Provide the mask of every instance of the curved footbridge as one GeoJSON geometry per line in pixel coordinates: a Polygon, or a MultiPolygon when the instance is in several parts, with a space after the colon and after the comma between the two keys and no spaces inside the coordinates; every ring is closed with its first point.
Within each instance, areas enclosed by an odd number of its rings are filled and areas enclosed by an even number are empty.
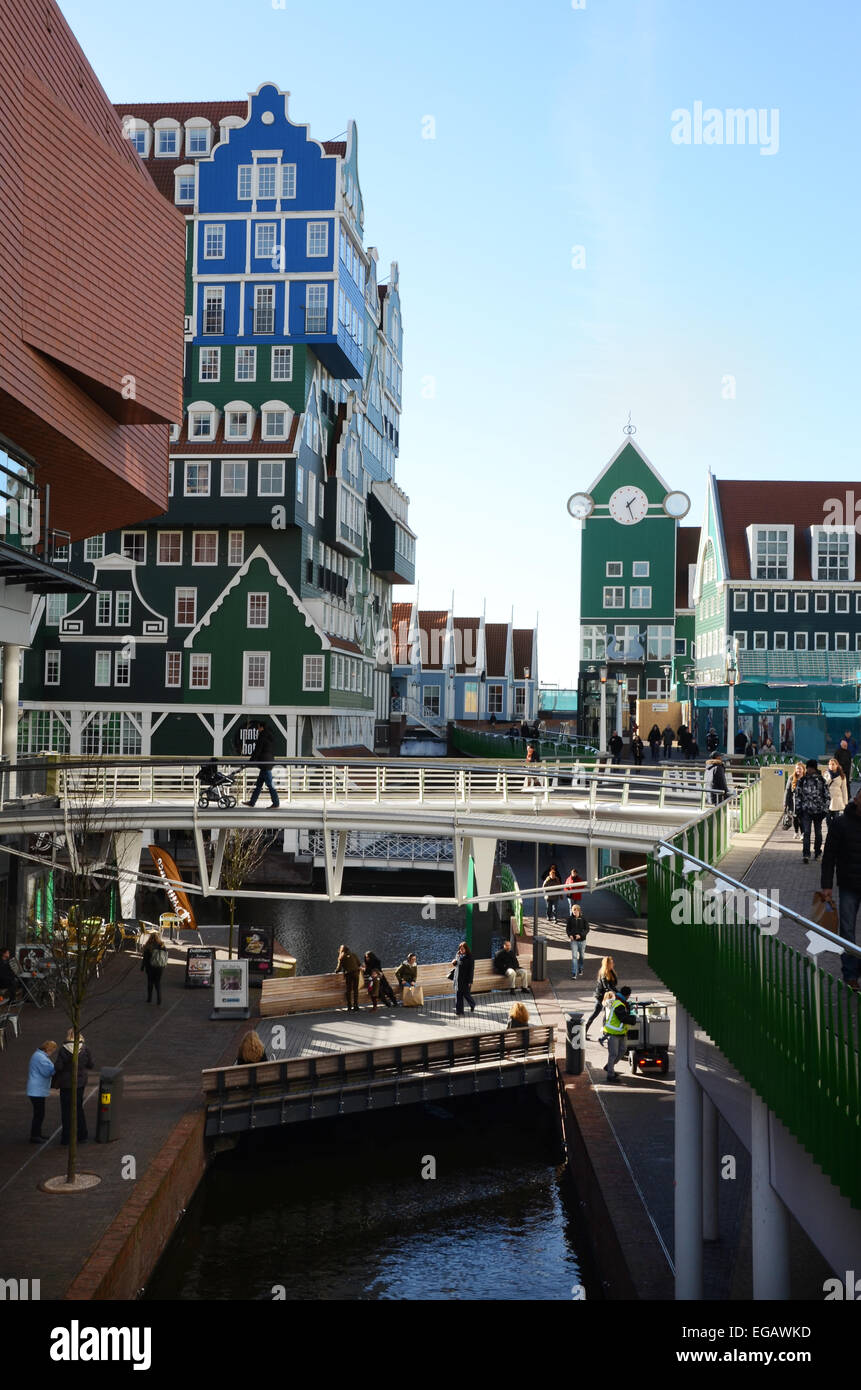
{"type": "MultiPolygon", "coordinates": [[[[118,866],[126,883],[148,881],[138,870],[144,834],[156,831],[189,832],[195,844],[199,883],[180,883],[187,893],[207,897],[282,898],[285,892],[245,888],[227,889],[222,884],[223,855],[230,831],[264,827],[283,836],[285,849],[304,830],[322,835],[326,893],[289,893],[289,897],[340,900],[350,837],[365,834],[404,833],[453,841],[453,895],[437,900],[452,905],[489,901],[497,842],[507,840],[586,847],[589,886],[598,882],[598,850],[648,853],[658,842],[701,820],[727,817],[731,807],[709,808],[700,768],[616,769],[569,764],[543,764],[536,772],[481,764],[427,763],[287,761],[274,765],[274,780],[281,805],[270,806],[267,791],[253,809],[242,804],[251,795],[257,772],[244,763],[231,790],[240,804],[230,807],[198,805],[197,763],[128,760],[57,762],[46,768],[44,794],[4,801],[0,809],[0,835],[43,836],[49,844],[62,835],[68,845],[81,830],[113,836],[118,866]],[[469,893],[469,859],[473,859],[476,893],[469,893]]],[[[389,901],[420,902],[423,898],[389,896],[389,901]]],[[[13,778],[24,770],[32,780],[33,768],[12,769],[13,778]]],[[[353,901],[378,900],[350,894],[353,901]]]]}

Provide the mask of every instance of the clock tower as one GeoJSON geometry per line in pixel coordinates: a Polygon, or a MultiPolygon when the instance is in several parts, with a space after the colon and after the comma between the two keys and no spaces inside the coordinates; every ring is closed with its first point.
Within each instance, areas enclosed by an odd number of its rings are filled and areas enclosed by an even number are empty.
{"type": "MultiPolygon", "coordinates": [[[[627,426],[628,438],[587,490],[572,494],[567,510],[582,526],[580,615],[579,714],[581,734],[604,747],[613,731],[626,732],[637,715],[637,700],[667,705],[663,719],[655,715],[662,728],[674,711],[672,705],[690,699],[684,676],[692,661],[693,612],[690,588],[700,528],[680,525],[691,505],[687,494],[668,485],[631,437],[633,426],[627,426]],[[606,730],[600,739],[601,671],[605,670],[606,730]]],[[[644,740],[649,729],[639,730],[644,740]]]]}

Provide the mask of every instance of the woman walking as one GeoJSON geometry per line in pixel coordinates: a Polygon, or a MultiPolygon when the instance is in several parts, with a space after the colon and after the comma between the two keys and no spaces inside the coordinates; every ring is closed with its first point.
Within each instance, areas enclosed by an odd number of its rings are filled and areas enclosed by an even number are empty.
{"type": "Polygon", "coordinates": [[[801,837],[801,824],[796,799],[797,784],[800,778],[804,776],[805,768],[803,761],[796,761],[792,775],[787,780],[787,785],[784,800],[784,811],[791,814],[795,840],[801,837]]]}
{"type": "Polygon", "coordinates": [[[616,991],[618,981],[613,958],[605,955],[601,962],[594,991],[594,997],[596,1001],[595,1008],[586,1023],[583,1036],[588,1040],[588,1029],[594,1020],[602,1013],[604,996],[609,991],[616,991]]]}
{"type": "Polygon", "coordinates": [[[27,1094],[31,1103],[32,1111],[30,1143],[44,1143],[44,1138],[41,1131],[45,1112],[45,1103],[51,1088],[51,1080],[55,1071],[53,1059],[57,1051],[57,1043],[47,1039],[30,1057],[27,1087],[27,1094]]]}
{"type": "Polygon", "coordinates": [[[829,827],[846,809],[849,800],[848,796],[847,779],[843,766],[835,757],[830,757],[825,779],[829,790],[830,805],[825,817],[829,827]]]}
{"type": "Polygon", "coordinates": [[[151,1003],[153,991],[155,989],[157,1005],[161,1006],[161,983],[163,972],[169,960],[167,948],[160,934],[156,931],[150,935],[142,953],[142,959],[141,970],[146,972],[147,982],[147,1003],[151,1003]]]}
{"type": "Polygon", "coordinates": [[[455,1013],[459,1016],[464,1015],[464,1001],[468,1002],[472,1013],[475,1009],[475,1002],[472,996],[471,987],[474,976],[474,958],[466,942],[459,943],[457,954],[451,963],[452,969],[450,977],[453,981],[455,992],[455,1013]]]}
{"type": "MultiPolygon", "coordinates": [[[[63,1048],[59,1048],[54,1068],[56,1080],[60,1095],[61,1121],[62,1131],[60,1144],[65,1147],[69,1145],[72,1096],[72,1074],[75,1033],[69,1028],[63,1048]]],[[[76,1100],[77,1108],[77,1143],[87,1143],[88,1134],[83,1104],[83,1098],[88,1072],[95,1065],[83,1034],[79,1033],[78,1067],[76,1100]]]]}
{"type": "Polygon", "coordinates": [[[653,762],[658,762],[660,755],[660,748],[662,739],[661,732],[657,724],[654,723],[647,736],[653,762]]]}
{"type": "Polygon", "coordinates": [[[556,863],[550,865],[550,869],[542,884],[545,894],[546,917],[548,921],[556,922],[558,918],[559,895],[557,891],[563,886],[556,863]]]}

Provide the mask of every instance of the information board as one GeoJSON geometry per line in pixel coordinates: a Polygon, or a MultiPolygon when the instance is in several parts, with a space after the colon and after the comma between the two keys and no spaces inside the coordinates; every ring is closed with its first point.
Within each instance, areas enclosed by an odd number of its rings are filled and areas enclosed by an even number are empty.
{"type": "Polygon", "coordinates": [[[203,987],[210,988],[213,983],[213,967],[214,953],[211,947],[192,946],[187,949],[186,963],[185,988],[203,987]]]}
{"type": "Polygon", "coordinates": [[[274,931],[272,927],[239,928],[239,959],[248,961],[249,981],[250,986],[261,986],[263,979],[271,976],[273,972],[274,931]]]}

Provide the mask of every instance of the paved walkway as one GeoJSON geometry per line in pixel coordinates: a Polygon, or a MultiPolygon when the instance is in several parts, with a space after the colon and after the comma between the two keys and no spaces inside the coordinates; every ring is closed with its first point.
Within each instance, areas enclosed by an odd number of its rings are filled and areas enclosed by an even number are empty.
{"type": "Polygon", "coordinates": [[[65,1173],[67,1150],[59,1146],[59,1105],[56,1091],[48,1098],[44,1131],[51,1141],[39,1147],[29,1144],[30,1106],[25,1093],[29,1057],[44,1039],[63,1040],[69,1023],[61,1011],[27,1005],[22,1014],[22,1033],[0,1053],[0,1201],[3,1213],[2,1265],[0,1277],[40,1278],[42,1299],[60,1299],[134,1190],[136,1183],[122,1176],[126,1156],[134,1157],[137,1179],[141,1178],[183,1115],[201,1103],[200,1069],[233,1060],[239,1029],[235,1023],[211,1022],[212,991],[184,989],[184,954],[173,946],[163,980],[163,1005],[147,1005],[145,978],[140,972],[140,958],[130,955],[111,956],[85,1005],[83,1031],[97,1066],[123,1066],[125,1074],[119,1141],[105,1145],[95,1143],[97,1071],[91,1072],[84,1105],[91,1141],[79,1149],[78,1169],[99,1173],[102,1183],[84,1195],[66,1197],[43,1194],[38,1185],[43,1179],[65,1173]]]}
{"type": "MultiPolygon", "coordinates": [[[[607,1055],[598,1042],[601,1031],[600,1015],[591,1026],[585,1061],[596,1093],[619,1144],[670,1268],[673,1253],[675,1009],[671,1009],[671,1068],[669,1077],[632,1076],[626,1065],[620,1071],[621,1081],[608,1082],[602,1070],[607,1055]]],[[[571,978],[570,951],[564,927],[539,920],[539,932],[548,937],[548,976],[562,1011],[584,1010],[586,1019],[594,1007],[593,991],[602,956],[611,955],[621,984],[630,984],[634,995],[672,1002],[672,997],[650,969],[647,960],[646,920],[635,918],[618,898],[604,892],[582,898],[584,914],[596,921],[586,941],[586,973],[576,981],[571,978]]],[[[733,1154],[737,1161],[737,1181],[720,1183],[720,1239],[705,1248],[705,1289],[708,1300],[752,1297],[749,1231],[749,1156],[729,1127],[721,1119],[719,1130],[720,1154],[733,1154]]],[[[809,911],[812,873],[818,886],[818,866],[802,866],[800,849],[790,833],[780,830],[780,814],[767,812],[747,834],[737,837],[720,866],[728,875],[761,891],[779,889],[781,901],[803,913],[809,911]]],[[[802,1230],[792,1221],[793,1298],[821,1298],[822,1280],[831,1273],[802,1230]]],[[[806,949],[806,935],[799,925],[783,920],[778,935],[798,949],[806,949]]],[[[839,957],[833,954],[818,957],[825,969],[839,969],[839,957]]]]}

